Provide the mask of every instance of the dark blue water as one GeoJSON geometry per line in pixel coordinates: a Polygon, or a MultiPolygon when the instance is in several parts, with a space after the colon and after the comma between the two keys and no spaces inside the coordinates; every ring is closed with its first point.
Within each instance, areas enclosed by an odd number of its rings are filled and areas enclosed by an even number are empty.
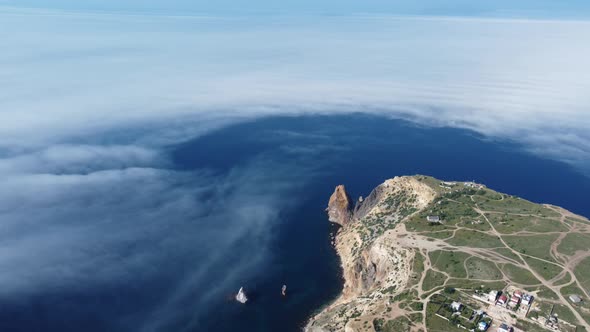
{"type": "Polygon", "coordinates": [[[445,128],[423,128],[407,122],[363,115],[344,116],[276,117],[234,126],[216,132],[184,145],[175,151],[176,162],[186,168],[207,167],[224,173],[262,153],[280,164],[299,163],[299,167],[310,167],[309,162],[318,170],[305,181],[305,188],[298,200],[298,208],[290,212],[277,234],[273,249],[276,253],[273,274],[262,274],[252,281],[261,298],[246,306],[228,304],[201,326],[230,332],[239,328],[251,331],[297,331],[313,311],[335,297],[341,288],[340,272],[327,235],[330,230],[323,210],[335,185],[343,183],[353,195],[366,195],[376,186],[388,178],[398,175],[427,174],[441,179],[474,180],[484,183],[494,189],[523,197],[536,202],[546,202],[562,206],[581,214],[590,215],[590,208],[582,193],[590,189],[590,180],[563,163],[540,158],[526,153],[515,143],[488,140],[470,131],[445,128]],[[277,296],[279,287],[285,279],[293,296],[286,301],[277,296]],[[302,155],[284,154],[282,147],[302,147],[302,155]]]}
{"type": "MultiPolygon", "coordinates": [[[[445,128],[425,128],[403,121],[363,115],[340,116],[273,117],[231,126],[166,149],[173,169],[188,172],[205,170],[218,177],[230,176],[245,166],[268,168],[269,176],[263,177],[264,181],[247,183],[262,192],[281,184],[278,192],[289,197],[282,200],[277,223],[272,225],[272,237],[269,241],[238,243],[235,250],[227,260],[211,267],[208,271],[209,278],[193,286],[185,306],[178,309],[178,316],[160,330],[169,331],[299,331],[309,316],[338,295],[342,285],[338,260],[330,244],[330,233],[335,230],[326,220],[324,208],[335,185],[344,183],[353,196],[364,195],[384,180],[399,175],[427,174],[442,179],[479,181],[496,190],[520,196],[535,202],[555,204],[590,217],[590,205],[584,198],[590,190],[590,179],[566,164],[527,153],[515,142],[489,140],[469,131],[445,128]],[[248,260],[258,250],[269,252],[254,272],[246,274],[238,282],[223,284],[223,295],[208,302],[205,308],[191,307],[191,298],[195,302],[206,288],[214,286],[231,268],[231,263],[248,260]],[[240,285],[246,286],[252,300],[242,306],[229,298],[240,285]],[[278,296],[283,283],[288,284],[288,297],[278,296]]],[[[159,278],[135,280],[124,285],[108,286],[92,290],[51,289],[44,294],[26,297],[17,301],[0,303],[0,331],[132,331],[154,315],[155,310],[184,272],[186,264],[198,265],[200,261],[185,262],[186,257],[178,257],[181,262],[164,267],[159,278]]],[[[214,253],[204,252],[200,243],[195,243],[195,255],[214,253]]],[[[203,227],[197,219],[193,227],[203,227]]]]}

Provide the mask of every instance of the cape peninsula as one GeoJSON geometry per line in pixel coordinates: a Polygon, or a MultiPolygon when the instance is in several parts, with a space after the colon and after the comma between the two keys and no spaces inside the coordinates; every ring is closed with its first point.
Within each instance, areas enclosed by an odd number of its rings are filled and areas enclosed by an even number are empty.
{"type": "Polygon", "coordinates": [[[305,328],[305,332],[411,331],[590,331],[590,248],[590,220],[556,206],[533,203],[517,197],[497,192],[477,183],[440,181],[427,175],[394,177],[379,185],[365,198],[351,199],[343,185],[338,185],[329,200],[327,211],[329,220],[341,226],[336,236],[335,247],[341,261],[344,283],[340,296],[312,317],[305,328]]]}

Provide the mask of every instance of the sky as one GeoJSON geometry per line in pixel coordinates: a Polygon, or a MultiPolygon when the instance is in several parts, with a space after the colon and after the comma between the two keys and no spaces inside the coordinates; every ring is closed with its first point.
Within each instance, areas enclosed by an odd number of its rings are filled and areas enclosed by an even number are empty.
{"type": "Polygon", "coordinates": [[[166,261],[157,249],[130,256],[118,255],[131,243],[150,242],[181,256],[188,250],[181,238],[191,221],[240,220],[210,231],[234,236],[223,238],[221,254],[247,233],[264,240],[268,235],[264,227],[277,222],[277,216],[286,203],[278,199],[286,192],[281,180],[290,177],[262,167],[264,159],[239,168],[223,178],[206,172],[189,173],[172,170],[164,148],[234,123],[271,115],[368,113],[410,120],[423,125],[468,128],[489,137],[516,141],[533,153],[568,163],[584,174],[590,174],[590,77],[590,3],[586,1],[330,1],[78,1],[0,0],[0,183],[0,247],[0,278],[3,296],[33,294],[48,288],[74,284],[82,287],[111,282],[166,261]],[[172,215],[182,221],[168,239],[157,237],[171,226],[157,221],[172,215]],[[263,190],[247,189],[261,177],[278,185],[263,190]],[[201,199],[213,190],[218,201],[201,199]],[[230,214],[220,205],[229,203],[236,207],[230,214]],[[142,210],[133,220],[126,217],[142,210]],[[133,188],[144,188],[138,195],[133,188]]]}
{"type": "Polygon", "coordinates": [[[563,17],[589,17],[590,5],[587,1],[581,0],[556,1],[552,0],[482,0],[478,1],[464,0],[422,0],[418,1],[410,0],[389,1],[385,0],[367,0],[363,1],[347,0],[287,0],[283,1],[263,0],[248,1],[244,0],[221,0],[215,1],[199,0],[195,1],[187,0],[128,0],[124,1],[112,0],[4,0],[0,2],[8,6],[52,8],[59,9],[113,11],[154,13],[201,14],[239,15],[246,14],[252,15],[281,13],[293,15],[306,14],[320,14],[343,15],[363,13],[416,15],[490,16],[563,17]]]}

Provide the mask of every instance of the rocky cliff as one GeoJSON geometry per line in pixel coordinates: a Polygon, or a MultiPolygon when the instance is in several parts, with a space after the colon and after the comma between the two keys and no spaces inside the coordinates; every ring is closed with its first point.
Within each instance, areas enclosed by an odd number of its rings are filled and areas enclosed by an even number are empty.
{"type": "Polygon", "coordinates": [[[566,296],[573,290],[579,294],[590,294],[588,283],[577,278],[590,270],[590,251],[586,245],[590,239],[590,220],[555,206],[537,204],[518,197],[497,192],[482,185],[469,182],[448,182],[425,176],[391,178],[378,186],[364,199],[359,198],[354,206],[343,185],[337,187],[328,204],[329,220],[341,225],[335,240],[335,248],[341,260],[344,284],[340,297],[309,320],[306,332],[415,332],[457,330],[475,330],[481,320],[491,325],[490,330],[497,330],[493,322],[503,322],[520,330],[535,331],[546,328],[544,317],[550,314],[554,305],[567,310],[568,316],[560,315],[558,331],[572,331],[579,327],[590,332],[590,317],[588,307],[574,306],[566,296]],[[504,311],[491,310],[487,300],[476,300],[482,294],[488,294],[488,289],[497,289],[508,294],[517,290],[530,292],[535,302],[523,312],[531,312],[531,316],[523,316],[509,308],[504,311]],[[460,299],[468,312],[487,312],[478,318],[456,321],[449,318],[454,314],[449,304],[460,299]],[[429,216],[437,216],[438,223],[430,222],[429,216]],[[531,248],[546,248],[546,250],[528,250],[531,248]],[[555,266],[552,273],[547,266],[555,266]]]}
{"type": "Polygon", "coordinates": [[[352,218],[352,207],[351,200],[346,190],[344,185],[338,185],[335,189],[329,200],[328,206],[326,210],[328,214],[329,221],[344,226],[350,222],[352,218]]]}
{"type": "Polygon", "coordinates": [[[338,331],[361,331],[360,325],[365,321],[357,318],[366,316],[368,320],[374,312],[382,312],[389,305],[390,295],[404,288],[409,278],[413,252],[399,244],[395,229],[401,220],[423,208],[435,198],[435,192],[431,188],[412,177],[398,177],[386,181],[373,190],[365,199],[359,199],[353,209],[350,197],[342,185],[337,186],[329,201],[327,210],[330,221],[343,226],[337,235],[335,246],[340,257],[343,269],[344,287],[341,295],[335,302],[311,319],[305,330],[311,332],[338,331]]]}

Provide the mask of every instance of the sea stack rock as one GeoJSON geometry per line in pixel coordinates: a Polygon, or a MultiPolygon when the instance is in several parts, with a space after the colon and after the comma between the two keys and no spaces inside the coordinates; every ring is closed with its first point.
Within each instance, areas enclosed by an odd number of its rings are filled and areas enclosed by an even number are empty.
{"type": "Polygon", "coordinates": [[[344,185],[338,185],[329,200],[328,207],[326,210],[330,221],[344,226],[350,222],[352,218],[352,210],[351,200],[345,189],[344,185]]]}
{"type": "Polygon", "coordinates": [[[244,291],[242,286],[239,290],[238,294],[236,296],[236,300],[239,302],[243,304],[247,302],[248,299],[244,291]]]}

